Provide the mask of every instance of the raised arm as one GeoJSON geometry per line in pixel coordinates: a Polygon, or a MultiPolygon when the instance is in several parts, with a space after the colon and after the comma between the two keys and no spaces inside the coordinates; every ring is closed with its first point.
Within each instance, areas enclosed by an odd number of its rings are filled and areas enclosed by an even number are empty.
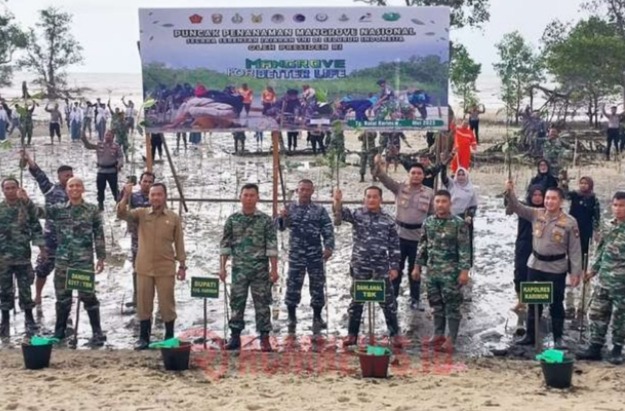
{"type": "Polygon", "coordinates": [[[522,205],[518,200],[514,191],[512,183],[510,182],[506,192],[505,191],[504,197],[508,205],[507,209],[512,212],[516,214],[520,217],[525,219],[531,222],[533,222],[536,216],[537,211],[542,210],[522,205]]]}
{"type": "Polygon", "coordinates": [[[81,135],[81,141],[82,141],[85,148],[89,150],[97,150],[98,146],[97,144],[90,143],[87,138],[85,133],[83,132],[81,135]]]}

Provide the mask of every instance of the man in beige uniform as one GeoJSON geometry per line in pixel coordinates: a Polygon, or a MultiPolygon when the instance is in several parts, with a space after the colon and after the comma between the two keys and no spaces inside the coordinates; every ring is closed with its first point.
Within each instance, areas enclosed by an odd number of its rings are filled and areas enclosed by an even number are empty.
{"type": "Polygon", "coordinates": [[[117,214],[118,218],[138,224],[138,251],[135,267],[137,274],[137,312],[140,322],[140,336],[135,348],[139,350],[148,349],[150,338],[154,296],[155,289],[158,294],[159,308],[162,318],[165,323],[165,339],[174,338],[174,324],[176,317],[174,292],[175,280],[175,259],[179,262],[177,277],[182,282],[185,278],[185,253],[182,226],[180,216],[166,208],[166,200],[167,196],[166,187],[160,183],[153,184],[150,189],[149,196],[150,207],[128,209],[128,203],[133,187],[133,183],[127,183],[124,188],[124,196],[117,206],[117,214]]]}
{"type": "Polygon", "coordinates": [[[378,178],[386,188],[394,193],[396,201],[396,221],[400,242],[401,259],[399,272],[397,277],[392,282],[395,298],[399,295],[399,290],[407,258],[408,262],[408,275],[410,287],[411,308],[423,311],[420,302],[420,280],[414,280],[410,274],[414,267],[422,225],[428,214],[433,214],[433,205],[434,193],[432,189],[423,185],[425,169],[421,164],[417,163],[410,166],[408,180],[402,183],[393,180],[383,170],[383,161],[378,154],[375,158],[374,177],[378,178]]]}
{"type": "MultiPolygon", "coordinates": [[[[507,190],[505,195],[508,202],[508,209],[523,218],[531,222],[533,226],[533,250],[528,262],[528,271],[529,281],[547,281],[553,283],[553,302],[550,307],[555,348],[560,349],[566,348],[562,339],[564,328],[565,313],[563,304],[565,291],[567,271],[569,273],[571,286],[576,287],[579,283],[582,272],[582,254],[577,221],[571,216],[565,213],[561,209],[563,194],[560,188],[549,188],[546,192],[544,200],[544,208],[533,208],[520,204],[514,192],[513,182],[508,181],[506,185],[507,190]]],[[[516,343],[518,345],[534,345],[535,341],[534,316],[534,309],[530,306],[527,322],[527,332],[524,338],[516,343]]],[[[542,316],[543,305],[539,309],[539,316],[542,316]]]]}

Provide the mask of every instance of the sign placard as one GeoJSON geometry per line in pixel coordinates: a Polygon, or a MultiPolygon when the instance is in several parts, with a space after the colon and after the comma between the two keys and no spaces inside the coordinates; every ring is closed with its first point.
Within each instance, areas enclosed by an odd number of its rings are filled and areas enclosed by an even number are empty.
{"type": "Polygon", "coordinates": [[[191,277],[191,296],[195,298],[219,298],[219,279],[215,278],[199,277],[191,277]]]}
{"type": "Polygon", "coordinates": [[[522,304],[551,304],[553,301],[553,282],[520,282],[520,299],[522,304]]]}
{"type": "Polygon", "coordinates": [[[144,98],[158,101],[146,113],[147,132],[183,132],[293,130],[327,130],[339,126],[345,129],[381,131],[448,129],[448,93],[450,8],[446,7],[321,7],[257,8],[148,8],[139,10],[140,40],[144,98]]]}
{"type": "Polygon", "coordinates": [[[385,281],[381,280],[354,280],[354,301],[359,302],[385,302],[385,281]]]}
{"type": "Polygon", "coordinates": [[[65,285],[67,290],[74,290],[82,292],[93,293],[95,290],[95,273],[92,271],[68,268],[66,275],[66,283],[65,285]]]}

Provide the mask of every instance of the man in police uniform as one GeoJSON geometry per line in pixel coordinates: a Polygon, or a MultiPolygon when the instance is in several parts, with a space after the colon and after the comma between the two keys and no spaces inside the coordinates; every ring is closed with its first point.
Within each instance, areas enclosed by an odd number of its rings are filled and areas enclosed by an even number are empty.
{"type": "MultiPolygon", "coordinates": [[[[532,223],[533,227],[533,235],[532,254],[528,260],[529,276],[529,281],[547,281],[553,283],[553,302],[550,307],[555,348],[560,349],[565,348],[562,340],[564,325],[564,297],[567,271],[570,276],[570,283],[573,288],[579,284],[582,272],[582,256],[577,221],[571,216],[565,213],[561,209],[563,194],[559,188],[549,188],[545,195],[544,208],[533,208],[520,204],[514,192],[514,187],[512,181],[508,181],[506,185],[506,197],[509,210],[532,223]]],[[[530,307],[527,322],[527,332],[524,338],[516,343],[518,345],[531,345],[535,344],[534,316],[534,309],[530,307]]],[[[542,304],[539,308],[539,316],[542,316],[542,304]]]]}
{"type": "Polygon", "coordinates": [[[417,251],[419,238],[421,234],[422,225],[427,216],[433,213],[433,205],[434,193],[432,189],[422,185],[426,169],[419,163],[415,163],[410,167],[407,181],[401,183],[392,179],[383,170],[383,161],[380,155],[376,155],[375,160],[374,176],[378,177],[387,189],[394,193],[396,200],[396,223],[400,240],[401,256],[399,274],[393,281],[393,287],[395,298],[399,296],[399,290],[406,262],[408,260],[408,273],[410,288],[411,308],[421,310],[420,299],[420,282],[413,279],[410,275],[414,267],[417,251]]]}

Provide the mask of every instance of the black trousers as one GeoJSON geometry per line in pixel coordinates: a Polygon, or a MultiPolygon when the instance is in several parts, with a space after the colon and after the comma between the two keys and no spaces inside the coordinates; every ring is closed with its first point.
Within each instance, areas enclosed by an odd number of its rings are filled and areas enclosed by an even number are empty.
{"type": "Polygon", "coordinates": [[[289,151],[298,149],[297,148],[297,144],[298,132],[287,132],[288,148],[289,151]]]}
{"type": "Polygon", "coordinates": [[[60,140],[61,136],[61,131],[60,124],[58,123],[50,123],[49,126],[49,133],[51,138],[55,137],[53,136],[56,135],[60,140]]]}
{"type": "MultiPolygon", "coordinates": [[[[556,338],[562,336],[565,316],[564,302],[566,283],[566,273],[559,274],[549,273],[528,268],[528,281],[534,281],[553,282],[553,302],[550,306],[550,311],[552,322],[553,333],[556,338]]],[[[535,312],[534,305],[530,304],[528,309],[527,328],[527,332],[533,336],[535,331],[534,326],[535,312]]],[[[538,312],[539,318],[542,317],[543,305],[538,305],[538,312]]]]}
{"type": "Polygon", "coordinates": [[[476,142],[479,143],[479,119],[475,119],[477,120],[469,120],[469,125],[471,130],[473,131],[476,138],[476,142]]]}
{"type": "Polygon", "coordinates": [[[154,162],[157,149],[160,157],[158,158],[162,158],[163,150],[163,145],[162,136],[160,135],[152,135],[151,140],[151,153],[152,159],[154,162]]]}
{"type": "Polygon", "coordinates": [[[319,149],[324,156],[325,154],[325,149],[324,142],[325,134],[323,133],[321,134],[316,134],[318,135],[313,134],[309,135],[312,148],[313,152],[313,154],[317,155],[317,147],[319,147],[319,149]]]}
{"type": "Polygon", "coordinates": [[[411,300],[420,301],[420,281],[416,281],[412,279],[411,273],[415,265],[418,243],[417,241],[413,241],[400,238],[400,251],[401,255],[400,260],[400,269],[397,278],[393,282],[393,286],[395,297],[398,297],[404,271],[406,264],[406,260],[408,261],[407,274],[409,280],[411,300]]]}
{"type": "Polygon", "coordinates": [[[117,172],[113,173],[98,173],[96,183],[97,181],[97,200],[99,205],[102,205],[104,202],[106,185],[108,184],[114,199],[117,201],[118,195],[118,173],[117,172]]]}
{"type": "Polygon", "coordinates": [[[620,144],[619,146],[620,140],[619,129],[615,128],[608,128],[607,131],[607,143],[606,156],[609,161],[610,155],[610,153],[612,145],[614,145],[616,152],[617,150],[617,155],[620,151],[620,144]]]}

